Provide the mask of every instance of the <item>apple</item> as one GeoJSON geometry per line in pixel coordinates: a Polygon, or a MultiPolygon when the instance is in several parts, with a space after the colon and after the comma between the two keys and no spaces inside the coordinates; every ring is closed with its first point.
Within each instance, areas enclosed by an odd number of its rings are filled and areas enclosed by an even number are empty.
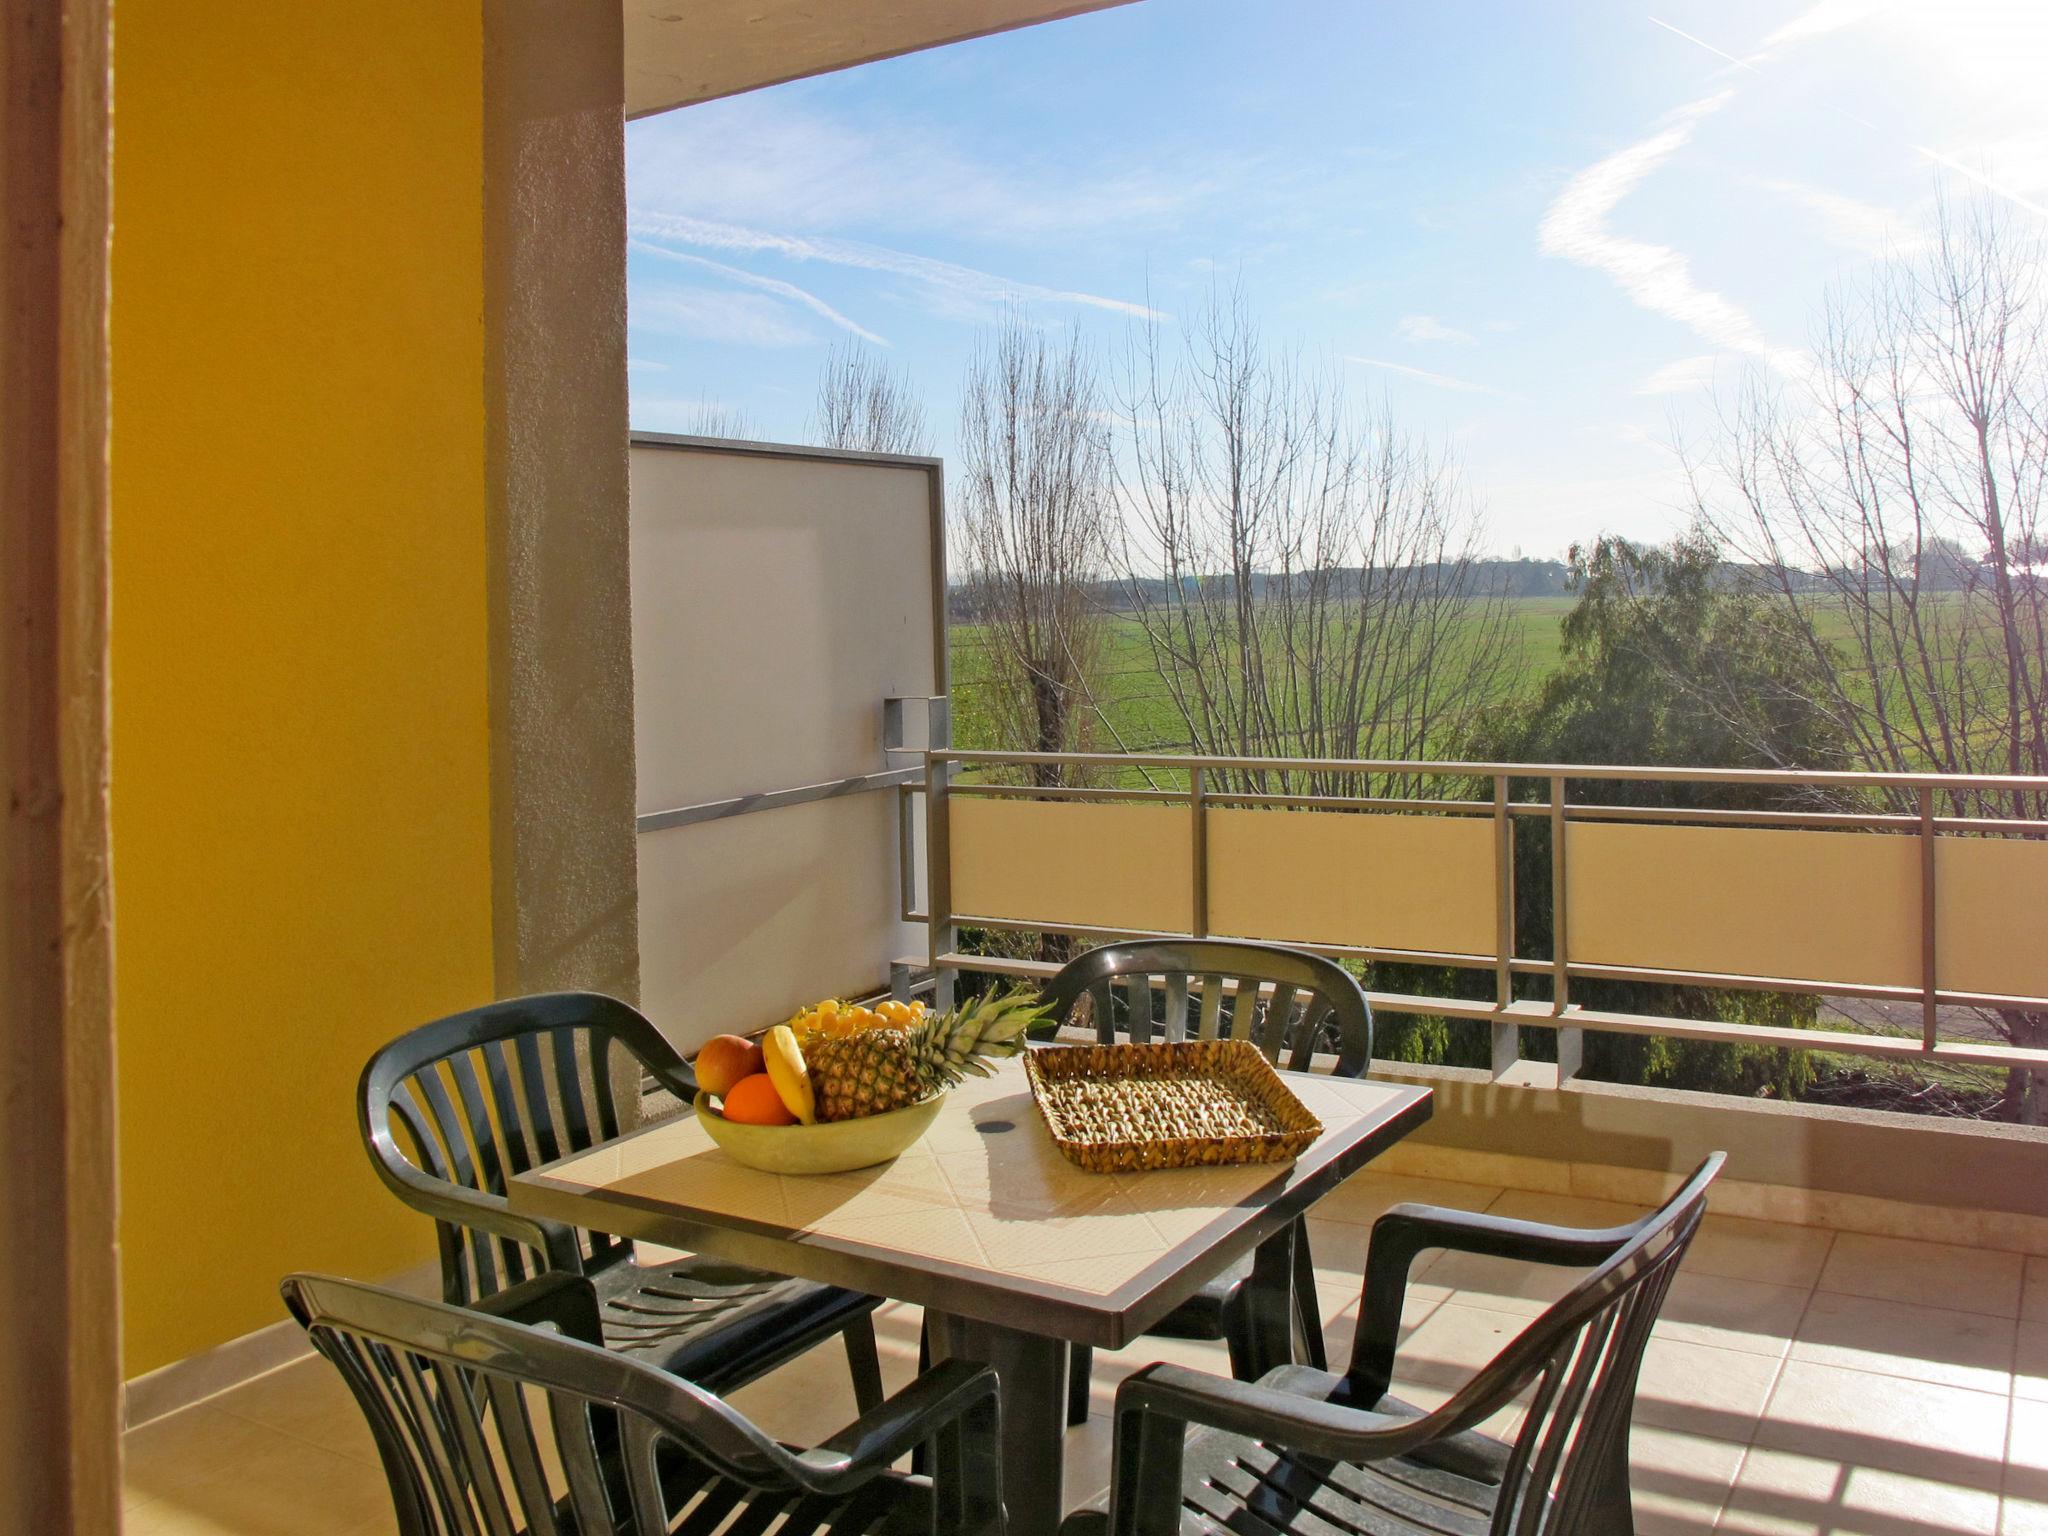
{"type": "Polygon", "coordinates": [[[697,1055],[694,1065],[700,1089],[720,1099],[741,1079],[765,1071],[762,1048],[758,1042],[741,1036],[724,1033],[706,1042],[697,1055]]]}

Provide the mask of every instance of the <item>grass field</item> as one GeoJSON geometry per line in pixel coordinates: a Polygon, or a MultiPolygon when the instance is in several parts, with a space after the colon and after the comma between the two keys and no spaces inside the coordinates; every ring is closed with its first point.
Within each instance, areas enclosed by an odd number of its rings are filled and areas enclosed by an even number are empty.
{"type": "MultiPolygon", "coordinates": [[[[1177,751],[1189,746],[1186,730],[1154,661],[1143,631],[1133,618],[1112,619],[1105,651],[1103,713],[1113,740],[1103,742],[1103,750],[1115,750],[1116,740],[1129,751],[1177,751]]],[[[989,711],[982,629],[978,626],[954,624],[950,638],[955,744],[967,749],[1003,749],[1019,743],[1001,741],[989,711]]],[[[1569,597],[1517,598],[1510,603],[1510,622],[1517,659],[1517,687],[1532,690],[1558,666],[1560,622],[1573,604],[1569,597]]]]}

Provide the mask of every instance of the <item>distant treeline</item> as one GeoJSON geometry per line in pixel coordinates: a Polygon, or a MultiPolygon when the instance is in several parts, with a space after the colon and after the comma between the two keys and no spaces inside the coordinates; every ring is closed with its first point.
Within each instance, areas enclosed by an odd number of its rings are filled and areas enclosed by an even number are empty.
{"type": "MultiPolygon", "coordinates": [[[[1465,589],[1477,594],[1497,594],[1512,598],[1552,598],[1570,595],[1569,568],[1565,561],[1526,559],[1482,559],[1469,563],[1465,589]]],[[[1972,589],[1989,575],[1980,565],[1961,552],[1936,545],[1922,556],[1918,588],[1931,593],[1972,589]]],[[[1094,582],[1088,587],[1101,607],[1113,612],[1128,612],[1163,605],[1169,597],[1168,582],[1157,578],[1137,581],[1117,579],[1094,582]]],[[[1253,599],[1263,599],[1286,578],[1303,585],[1310,580],[1360,583],[1364,572],[1357,567],[1283,577],[1265,574],[1254,578],[1253,599]]],[[[1722,585],[1755,584],[1766,590],[1779,589],[1779,575],[1760,565],[1723,561],[1719,569],[1722,585]]],[[[949,613],[955,622],[976,623],[984,617],[971,584],[954,583],[949,592],[949,613]]],[[[1795,570],[1785,580],[1795,590],[1823,586],[1822,576],[1795,570]]],[[[1228,589],[1231,577],[1220,575],[1204,579],[1213,586],[1228,589]]],[[[1418,574],[1434,578],[1437,568],[1424,566],[1418,574]]]]}

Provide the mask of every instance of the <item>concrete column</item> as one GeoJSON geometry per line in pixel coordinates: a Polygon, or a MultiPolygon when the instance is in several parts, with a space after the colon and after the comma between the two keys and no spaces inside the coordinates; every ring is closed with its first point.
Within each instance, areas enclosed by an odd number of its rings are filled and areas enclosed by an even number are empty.
{"type": "Polygon", "coordinates": [[[628,530],[622,10],[601,0],[497,0],[484,8],[485,318],[490,586],[495,981],[500,996],[578,987],[638,998],[634,755],[628,530]]]}

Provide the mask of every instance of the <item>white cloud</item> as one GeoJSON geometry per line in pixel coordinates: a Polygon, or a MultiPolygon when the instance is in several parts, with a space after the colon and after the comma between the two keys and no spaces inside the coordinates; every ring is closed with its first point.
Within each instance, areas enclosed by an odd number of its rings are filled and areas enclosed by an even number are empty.
{"type": "Polygon", "coordinates": [[[1838,193],[1782,179],[1758,179],[1756,184],[1813,213],[1825,237],[1833,245],[1873,258],[1899,249],[1901,235],[1898,221],[1893,211],[1838,193]]]}
{"type": "Polygon", "coordinates": [[[1496,387],[1421,369],[1386,360],[1354,355],[1349,355],[1345,360],[1363,366],[1390,372],[1420,381],[1433,387],[1459,392],[1504,396],[1506,392],[1496,387]]]}
{"type": "Polygon", "coordinates": [[[965,266],[865,242],[826,236],[787,235],[694,217],[641,209],[628,209],[628,231],[639,238],[738,253],[773,255],[800,262],[816,261],[896,276],[938,295],[996,305],[1023,302],[1091,307],[1150,321],[1168,318],[1147,306],[1115,298],[1021,282],[965,266]]]}
{"type": "Polygon", "coordinates": [[[766,295],[695,286],[644,288],[635,293],[630,322],[635,331],[686,336],[714,343],[771,348],[805,345],[817,339],[782,304],[766,295]]]}
{"type": "Polygon", "coordinates": [[[1646,396],[1689,393],[1709,387],[1714,383],[1719,358],[1714,353],[1676,360],[1657,368],[1638,382],[1634,389],[1634,394],[1646,396]]]}
{"type": "Polygon", "coordinates": [[[755,93],[648,118],[628,126],[629,201],[637,207],[725,222],[818,232],[862,230],[925,231],[1019,243],[1098,231],[1126,234],[1150,224],[1168,228],[1190,207],[1248,179],[1249,169],[1183,153],[1178,162],[1136,163],[1121,144],[1107,141],[1097,163],[1009,156],[992,162],[968,147],[957,124],[908,112],[839,114],[778,93],[755,93]]]}
{"type": "Polygon", "coordinates": [[[1627,238],[1610,230],[1607,219],[1632,192],[1690,142],[1699,124],[1728,104],[1736,93],[1726,89],[1674,110],[1656,132],[1576,174],[1546,212],[1538,232],[1542,253],[1606,272],[1637,305],[1684,325],[1716,348],[1762,357],[1777,366],[1788,366],[1798,355],[1772,346],[1743,308],[1695,281],[1687,256],[1671,247],[1627,238]]]}
{"type": "Polygon", "coordinates": [[[1816,4],[1771,32],[1763,39],[1752,58],[1768,54],[1789,44],[1795,44],[1858,24],[1884,11],[1895,8],[1895,0],[1820,0],[1816,4]]]}
{"type": "Polygon", "coordinates": [[[628,373],[652,373],[669,371],[669,364],[654,360],[628,357],[627,366],[628,373]]]}
{"type": "Polygon", "coordinates": [[[651,242],[629,238],[629,247],[670,261],[694,265],[720,274],[734,281],[766,291],[799,304],[864,340],[886,347],[891,345],[886,339],[860,325],[809,291],[788,282],[754,273],[689,253],[676,251],[651,242]]]}
{"type": "Polygon", "coordinates": [[[1432,343],[1439,342],[1463,346],[1473,345],[1476,339],[1470,332],[1443,324],[1434,317],[1425,314],[1403,316],[1396,326],[1396,332],[1401,338],[1418,343],[1432,343]]]}

